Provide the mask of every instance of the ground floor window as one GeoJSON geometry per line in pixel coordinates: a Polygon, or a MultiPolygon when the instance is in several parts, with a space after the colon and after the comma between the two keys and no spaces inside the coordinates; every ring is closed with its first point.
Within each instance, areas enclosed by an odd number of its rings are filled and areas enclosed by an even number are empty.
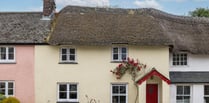
{"type": "Polygon", "coordinates": [[[204,88],[204,103],[209,103],[209,85],[205,85],[204,88]]]}
{"type": "Polygon", "coordinates": [[[14,82],[12,81],[0,81],[0,94],[2,94],[8,97],[9,96],[14,96],[14,82]]]}
{"type": "Polygon", "coordinates": [[[77,84],[69,83],[59,83],[58,86],[58,101],[64,101],[77,102],[78,100],[78,99],[77,84]]]}
{"type": "Polygon", "coordinates": [[[111,96],[112,102],[113,103],[127,103],[127,91],[128,93],[127,88],[127,84],[112,84],[112,89],[111,93],[113,94],[111,94],[112,98],[111,96]]]}
{"type": "Polygon", "coordinates": [[[190,93],[191,89],[190,91],[190,86],[181,85],[182,86],[178,85],[180,86],[177,86],[177,93],[176,100],[177,98],[177,103],[190,103],[191,91],[190,93]]]}

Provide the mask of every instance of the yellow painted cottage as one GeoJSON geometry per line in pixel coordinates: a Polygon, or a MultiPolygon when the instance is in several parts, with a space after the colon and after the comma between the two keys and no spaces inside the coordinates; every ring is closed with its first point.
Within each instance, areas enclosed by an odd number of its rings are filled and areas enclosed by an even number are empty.
{"type": "Polygon", "coordinates": [[[50,45],[36,45],[35,48],[35,73],[35,103],[88,103],[92,100],[96,100],[90,103],[169,103],[169,86],[170,82],[169,77],[169,45],[171,43],[163,31],[163,27],[158,25],[162,12],[154,9],[124,9],[102,8],[81,7],[73,6],[67,6],[58,13],[52,23],[52,27],[51,32],[47,40],[50,45]],[[110,71],[117,67],[122,61],[126,61],[128,57],[139,60],[142,63],[147,64],[147,69],[140,72],[140,74],[134,82],[131,77],[127,72],[121,79],[117,79],[110,71]],[[138,89],[134,86],[137,84],[138,89]],[[150,69],[154,67],[156,69],[150,69]]]}

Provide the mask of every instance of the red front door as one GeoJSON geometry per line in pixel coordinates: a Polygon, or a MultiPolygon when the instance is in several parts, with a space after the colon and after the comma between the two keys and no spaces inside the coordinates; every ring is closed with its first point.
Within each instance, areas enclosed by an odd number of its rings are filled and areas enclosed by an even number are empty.
{"type": "Polygon", "coordinates": [[[146,103],[158,103],[158,85],[156,84],[147,84],[146,89],[146,103]]]}

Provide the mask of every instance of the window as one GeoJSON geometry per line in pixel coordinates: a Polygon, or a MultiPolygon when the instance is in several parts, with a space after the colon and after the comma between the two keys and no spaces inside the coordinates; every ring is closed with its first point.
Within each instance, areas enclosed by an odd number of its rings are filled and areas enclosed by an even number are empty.
{"type": "Polygon", "coordinates": [[[177,103],[190,103],[190,86],[177,86],[177,95],[176,100],[177,98],[177,103]]]}
{"type": "Polygon", "coordinates": [[[0,94],[2,94],[8,97],[9,96],[14,96],[14,83],[10,81],[0,81],[0,94]]]}
{"type": "Polygon", "coordinates": [[[204,103],[209,103],[209,85],[205,85],[204,88],[204,103]]]}
{"type": "Polygon", "coordinates": [[[61,52],[60,50],[61,54],[60,52],[61,56],[60,55],[61,58],[61,62],[75,62],[76,60],[76,50],[73,48],[61,48],[61,52]]]}
{"type": "Polygon", "coordinates": [[[14,47],[0,47],[0,62],[15,62],[15,51],[14,47]]]}
{"type": "Polygon", "coordinates": [[[112,60],[115,61],[120,61],[127,60],[127,48],[125,47],[113,47],[112,50],[112,60]]]}
{"type": "Polygon", "coordinates": [[[177,54],[173,54],[173,62],[172,62],[174,66],[184,66],[188,64],[187,59],[188,61],[187,54],[185,53],[175,53],[177,54]]]}
{"type": "Polygon", "coordinates": [[[110,103],[127,103],[127,96],[128,98],[127,93],[127,85],[125,84],[112,84],[112,96],[111,94],[112,98],[111,96],[112,100],[111,98],[112,102],[110,103]]]}
{"type": "Polygon", "coordinates": [[[77,84],[58,84],[58,101],[65,101],[74,102],[78,102],[78,95],[77,88],[77,84]]]}

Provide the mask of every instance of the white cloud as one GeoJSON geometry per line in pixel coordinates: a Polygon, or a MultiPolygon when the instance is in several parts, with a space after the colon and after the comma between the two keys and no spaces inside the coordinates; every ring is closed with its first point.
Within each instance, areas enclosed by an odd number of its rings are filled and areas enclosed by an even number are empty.
{"type": "Polygon", "coordinates": [[[56,0],[56,4],[59,5],[63,6],[63,7],[68,5],[72,5],[85,6],[90,6],[105,7],[110,5],[110,4],[109,0],[56,0]]]}
{"type": "Polygon", "coordinates": [[[136,5],[141,8],[151,8],[162,9],[162,6],[155,0],[137,0],[133,3],[136,5]]]}

